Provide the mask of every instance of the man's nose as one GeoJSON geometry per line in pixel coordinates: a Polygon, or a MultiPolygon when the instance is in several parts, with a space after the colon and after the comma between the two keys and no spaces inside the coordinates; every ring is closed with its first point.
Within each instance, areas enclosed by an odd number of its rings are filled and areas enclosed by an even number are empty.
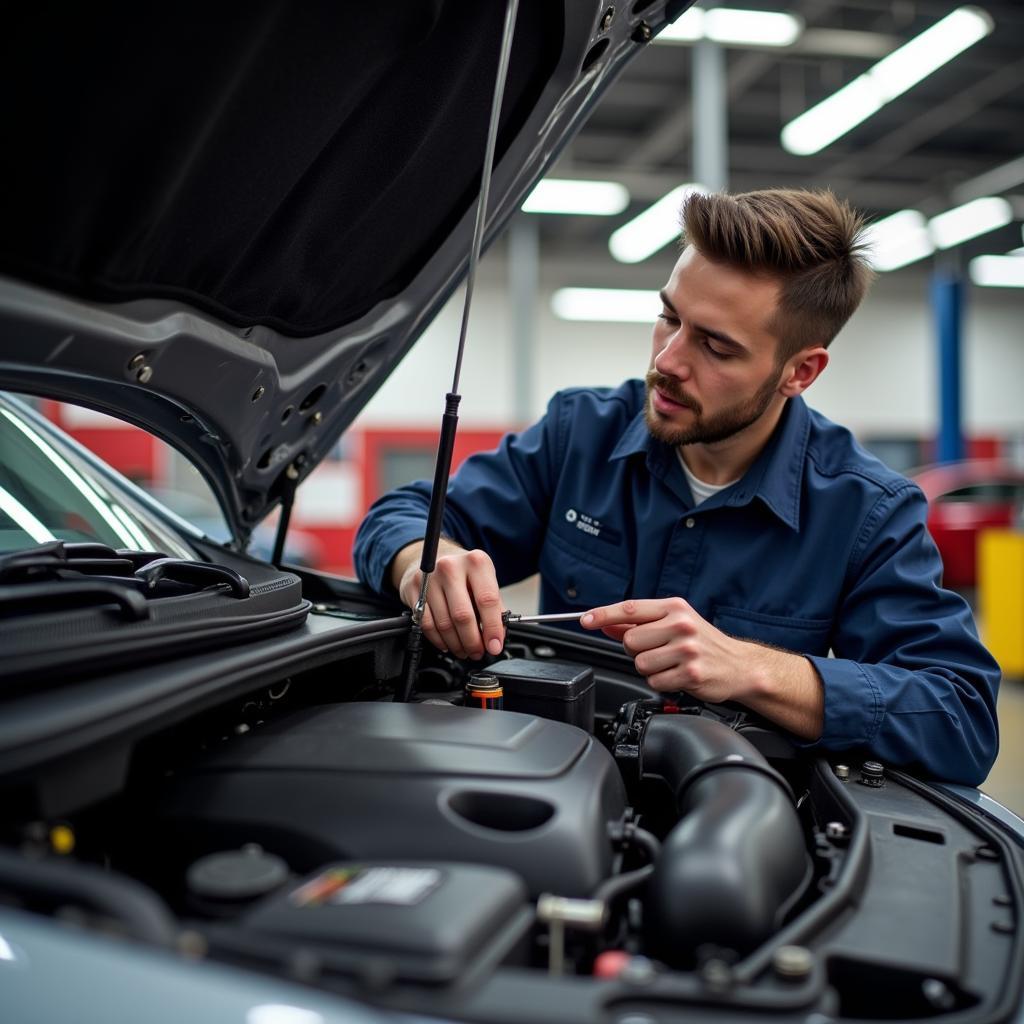
{"type": "Polygon", "coordinates": [[[663,375],[681,380],[686,380],[691,376],[691,370],[688,348],[679,331],[656,355],[654,361],[654,368],[663,375]]]}

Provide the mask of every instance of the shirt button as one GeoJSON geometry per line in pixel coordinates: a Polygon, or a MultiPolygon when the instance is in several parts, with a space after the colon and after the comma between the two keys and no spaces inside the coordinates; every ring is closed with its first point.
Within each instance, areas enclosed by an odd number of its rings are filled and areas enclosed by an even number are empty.
{"type": "Polygon", "coordinates": [[[573,586],[569,586],[566,590],[566,595],[570,598],[576,598],[578,594],[577,589],[573,586]]]}
{"type": "Polygon", "coordinates": [[[685,520],[685,526],[688,528],[693,528],[695,525],[695,519],[692,517],[690,517],[685,520]]]}

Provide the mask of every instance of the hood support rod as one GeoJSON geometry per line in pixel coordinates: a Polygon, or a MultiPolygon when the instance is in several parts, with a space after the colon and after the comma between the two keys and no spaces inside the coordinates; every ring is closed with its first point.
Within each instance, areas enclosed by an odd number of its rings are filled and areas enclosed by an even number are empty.
{"type": "Polygon", "coordinates": [[[458,420],[458,408],[461,398],[458,391],[476,273],[485,225],[498,126],[511,52],[518,0],[507,0],[501,47],[489,121],[481,184],[469,261],[465,298],[452,389],[447,395],[441,427],[424,544],[420,566],[422,577],[419,597],[413,610],[401,681],[394,697],[395,702],[407,702],[413,690],[422,652],[423,638],[422,626],[430,577],[434,570],[442,526],[446,495],[458,420]]]}
{"type": "Polygon", "coordinates": [[[284,547],[288,530],[298,482],[300,460],[296,461],[288,466],[283,476],[283,483],[281,497],[281,512],[270,563],[281,570],[284,552],[284,547]]]}

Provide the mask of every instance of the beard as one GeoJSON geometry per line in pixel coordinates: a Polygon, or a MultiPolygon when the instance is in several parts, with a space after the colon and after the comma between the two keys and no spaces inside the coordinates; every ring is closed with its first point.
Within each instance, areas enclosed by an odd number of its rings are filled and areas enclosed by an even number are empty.
{"type": "Polygon", "coordinates": [[[727,439],[752,425],[764,415],[777,391],[779,378],[774,371],[753,395],[704,419],[702,404],[684,392],[676,380],[651,369],[645,377],[646,388],[645,417],[648,430],[655,439],[672,446],[716,443],[727,439]],[[655,387],[671,400],[695,413],[695,420],[688,426],[673,425],[653,409],[651,393],[655,387]]]}

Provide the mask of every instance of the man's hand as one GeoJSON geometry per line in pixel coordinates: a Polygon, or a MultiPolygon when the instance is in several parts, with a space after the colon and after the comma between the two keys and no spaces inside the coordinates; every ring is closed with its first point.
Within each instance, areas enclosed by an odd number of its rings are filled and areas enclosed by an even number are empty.
{"type": "Polygon", "coordinates": [[[804,739],[816,739],[822,732],[824,707],[823,686],[812,664],[805,657],[728,636],[706,621],[682,597],[651,600],[632,600],[591,610],[580,621],[585,629],[600,629],[612,639],[621,640],[639,672],[655,690],[666,692],[684,691],[698,699],[714,703],[730,700],[742,703],[804,739]]]}
{"type": "MultiPolygon", "coordinates": [[[[481,659],[485,649],[493,655],[500,654],[504,643],[505,627],[502,621],[503,606],[493,563],[483,550],[467,551],[450,541],[442,540],[428,590],[427,603],[422,624],[425,636],[435,646],[460,658],[481,659]]],[[[412,609],[418,600],[422,581],[420,566],[423,545],[420,540],[400,550],[392,562],[391,579],[404,603],[412,609]]]]}

